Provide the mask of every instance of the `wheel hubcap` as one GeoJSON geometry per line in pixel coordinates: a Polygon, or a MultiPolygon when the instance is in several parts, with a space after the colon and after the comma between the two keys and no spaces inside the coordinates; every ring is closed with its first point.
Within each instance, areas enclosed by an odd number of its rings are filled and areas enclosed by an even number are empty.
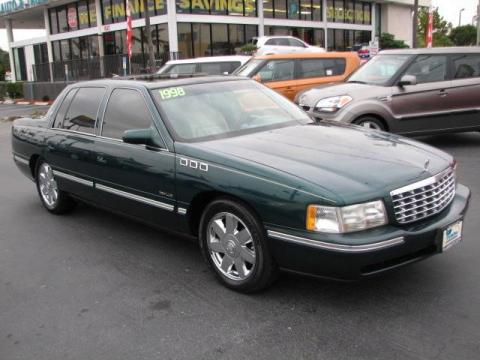
{"type": "Polygon", "coordinates": [[[54,178],[53,172],[51,168],[48,164],[44,163],[40,166],[38,175],[39,187],[41,196],[45,204],[50,208],[54,207],[58,199],[58,187],[56,182],[54,178]]]}
{"type": "Polygon", "coordinates": [[[244,280],[250,276],[255,266],[256,254],[252,236],[245,224],[234,214],[224,212],[218,214],[212,218],[208,225],[208,234],[207,243],[210,255],[215,265],[220,272],[230,279],[235,280],[244,280]]]}
{"type": "Polygon", "coordinates": [[[361,125],[366,128],[378,130],[381,130],[380,126],[377,124],[373,122],[369,121],[363,121],[361,125]]]}

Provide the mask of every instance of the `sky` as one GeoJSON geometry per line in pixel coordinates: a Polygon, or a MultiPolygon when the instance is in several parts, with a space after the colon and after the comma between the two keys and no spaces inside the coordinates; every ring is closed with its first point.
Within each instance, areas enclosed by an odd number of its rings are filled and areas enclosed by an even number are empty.
{"type": "Polygon", "coordinates": [[[459,20],[459,12],[462,8],[466,8],[462,13],[461,21],[461,25],[472,24],[472,19],[476,12],[476,8],[478,4],[478,0],[432,0],[432,6],[437,7],[440,14],[442,16],[454,26],[458,26],[459,20]]]}
{"type": "MultiPolygon", "coordinates": [[[[478,0],[432,0],[432,4],[434,7],[438,7],[439,12],[445,19],[453,24],[453,26],[458,26],[460,9],[465,8],[465,9],[462,13],[462,25],[471,24],[472,22],[472,18],[476,13],[476,7],[478,4],[478,0]]],[[[28,38],[42,36],[45,34],[44,30],[16,30],[14,33],[15,40],[20,40],[28,38]]],[[[7,50],[7,39],[5,30],[0,30],[0,48],[7,50]]]]}

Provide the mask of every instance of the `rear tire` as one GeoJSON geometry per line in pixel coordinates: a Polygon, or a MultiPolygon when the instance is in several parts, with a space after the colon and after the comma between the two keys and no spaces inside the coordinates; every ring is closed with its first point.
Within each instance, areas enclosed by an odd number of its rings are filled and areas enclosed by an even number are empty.
{"type": "Polygon", "coordinates": [[[223,285],[238,292],[251,293],[259,291],[269,286],[276,278],[278,271],[277,267],[269,251],[264,228],[255,214],[246,206],[239,202],[226,198],[221,198],[210,203],[206,208],[200,221],[199,238],[201,250],[204,257],[209,266],[223,285]]]}
{"type": "Polygon", "coordinates": [[[354,121],[354,124],[370,129],[375,130],[383,131],[387,131],[385,124],[380,120],[377,118],[370,116],[364,116],[354,121]]]}
{"type": "Polygon", "coordinates": [[[38,163],[36,171],[36,184],[38,193],[43,206],[50,212],[54,214],[62,214],[71,211],[76,204],[72,198],[66,193],[60,190],[59,189],[52,169],[47,162],[42,161],[38,163]]]}

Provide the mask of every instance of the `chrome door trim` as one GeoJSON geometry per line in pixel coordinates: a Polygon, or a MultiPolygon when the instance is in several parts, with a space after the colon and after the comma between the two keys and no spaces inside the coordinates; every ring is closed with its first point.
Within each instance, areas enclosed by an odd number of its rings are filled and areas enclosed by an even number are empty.
{"type": "Polygon", "coordinates": [[[53,170],[53,172],[54,176],[65,179],[85,185],[91,187],[93,187],[93,181],[88,180],[62,172],[57,170],[53,170]]]}
{"type": "Polygon", "coordinates": [[[296,236],[275,231],[270,230],[266,231],[269,237],[294,243],[313,247],[326,250],[330,250],[348,253],[359,253],[379,250],[402,244],[405,242],[403,237],[398,237],[383,241],[370,244],[358,245],[348,245],[329,243],[296,236]]]}
{"type": "Polygon", "coordinates": [[[169,204],[158,201],[148,198],[120,190],[111,187],[96,183],[95,186],[96,189],[110,193],[116,195],[132,200],[137,201],[142,203],[160,208],[164,210],[170,211],[174,211],[174,206],[169,204]]]}

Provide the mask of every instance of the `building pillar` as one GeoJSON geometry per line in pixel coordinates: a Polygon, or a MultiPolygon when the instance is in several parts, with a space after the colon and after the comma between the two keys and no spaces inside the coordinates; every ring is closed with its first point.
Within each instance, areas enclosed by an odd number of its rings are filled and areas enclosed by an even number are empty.
{"type": "Polygon", "coordinates": [[[264,17],[263,4],[263,0],[259,0],[258,2],[257,0],[257,15],[259,19],[258,31],[258,35],[259,37],[264,36],[264,31],[265,33],[264,26],[264,17]]]}
{"type": "Polygon", "coordinates": [[[324,46],[325,50],[328,50],[328,35],[327,16],[327,0],[322,0],[322,18],[324,25],[324,46]]]}
{"type": "Polygon", "coordinates": [[[97,27],[97,34],[98,42],[99,50],[98,48],[99,53],[100,75],[102,78],[105,77],[105,63],[104,65],[105,50],[103,34],[103,20],[102,15],[101,0],[95,0],[95,7],[97,27]]]}
{"type": "Polygon", "coordinates": [[[44,21],[46,33],[47,45],[47,50],[49,66],[49,73],[50,82],[54,82],[53,75],[53,52],[52,43],[50,37],[50,20],[49,15],[48,8],[44,8],[44,21]]]}
{"type": "Polygon", "coordinates": [[[177,28],[176,7],[176,0],[167,0],[167,21],[168,33],[169,45],[170,59],[173,60],[178,57],[178,32],[177,28]]]}
{"type": "Polygon", "coordinates": [[[14,39],[13,34],[12,23],[11,19],[6,19],[5,21],[7,37],[10,66],[11,72],[11,78],[14,83],[16,80],[15,65],[13,52],[13,48],[11,47],[11,43],[13,43],[14,39]]]}
{"type": "Polygon", "coordinates": [[[377,22],[378,20],[376,14],[377,16],[377,10],[376,12],[377,5],[376,3],[372,3],[371,8],[371,22],[372,26],[371,37],[370,41],[374,41],[377,35],[376,33],[377,27],[377,22]]]}

